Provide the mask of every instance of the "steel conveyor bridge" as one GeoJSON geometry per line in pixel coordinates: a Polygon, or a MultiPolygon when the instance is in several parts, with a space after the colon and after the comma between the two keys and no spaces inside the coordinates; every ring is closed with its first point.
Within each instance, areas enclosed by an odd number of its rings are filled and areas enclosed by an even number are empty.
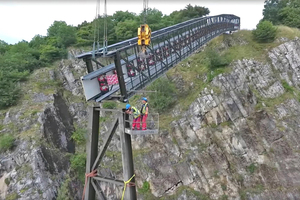
{"type": "Polygon", "coordinates": [[[99,102],[106,99],[116,98],[123,101],[127,99],[134,94],[134,91],[141,89],[165,73],[165,72],[190,55],[196,50],[212,39],[226,32],[240,30],[240,18],[234,15],[228,14],[221,14],[223,15],[197,18],[152,32],[151,44],[147,49],[148,58],[139,58],[140,47],[137,44],[137,37],[108,46],[104,55],[103,48],[78,55],[77,58],[82,59],[86,62],[88,74],[82,77],[82,83],[87,101],[92,100],[99,102]],[[101,75],[114,75],[118,78],[118,85],[111,85],[108,92],[104,93],[100,91],[99,83],[97,77],[101,75]],[[97,58],[104,57],[114,57],[114,62],[106,66],[102,65],[97,58]],[[98,66],[103,66],[99,69],[93,70],[93,61],[98,66]]]}

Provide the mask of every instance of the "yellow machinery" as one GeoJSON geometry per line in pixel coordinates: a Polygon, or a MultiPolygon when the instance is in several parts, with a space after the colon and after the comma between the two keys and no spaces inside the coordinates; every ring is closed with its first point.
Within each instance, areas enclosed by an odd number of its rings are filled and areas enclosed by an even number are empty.
{"type": "Polygon", "coordinates": [[[146,23],[146,18],[148,7],[148,0],[144,0],[143,2],[144,8],[144,24],[141,25],[138,29],[138,45],[141,46],[142,50],[142,53],[146,54],[146,46],[149,46],[151,43],[151,31],[150,27],[146,23]]]}
{"type": "Polygon", "coordinates": [[[142,47],[142,51],[144,54],[146,50],[146,46],[149,46],[151,43],[151,31],[150,27],[146,24],[141,25],[138,29],[138,45],[142,47]]]}

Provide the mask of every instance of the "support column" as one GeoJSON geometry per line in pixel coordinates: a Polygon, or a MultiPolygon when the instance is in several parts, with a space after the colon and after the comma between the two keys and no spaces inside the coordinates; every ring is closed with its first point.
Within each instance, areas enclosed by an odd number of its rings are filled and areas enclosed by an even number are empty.
{"type": "MultiPolygon", "coordinates": [[[[132,151],[131,139],[131,135],[125,133],[126,122],[124,121],[129,119],[128,114],[124,114],[125,109],[123,109],[123,113],[121,115],[120,113],[119,121],[120,135],[122,152],[123,172],[124,181],[128,181],[133,175],[134,173],[134,169],[132,151]]],[[[125,191],[124,200],[135,200],[137,199],[136,194],[136,188],[135,186],[129,187],[127,186],[125,191]]],[[[134,183],[135,183],[135,178],[134,178],[130,181],[134,183]]]]}
{"type": "Polygon", "coordinates": [[[85,58],[83,59],[86,63],[87,69],[88,73],[89,73],[93,72],[93,68],[91,59],[89,58],[85,58]]]}
{"type": "MultiPolygon", "coordinates": [[[[100,111],[95,109],[95,107],[89,107],[89,115],[88,134],[88,139],[86,148],[87,154],[86,169],[86,173],[91,173],[94,169],[92,168],[95,161],[97,157],[98,151],[99,123],[99,119],[100,111]]],[[[92,178],[88,178],[85,193],[85,200],[94,200],[95,198],[95,190],[93,186],[92,185],[92,178]]]]}

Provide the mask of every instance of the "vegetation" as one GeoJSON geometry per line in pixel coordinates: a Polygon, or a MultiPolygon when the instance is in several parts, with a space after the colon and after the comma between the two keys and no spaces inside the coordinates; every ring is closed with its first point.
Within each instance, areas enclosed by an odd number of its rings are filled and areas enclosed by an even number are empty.
{"type": "Polygon", "coordinates": [[[275,25],[284,25],[292,27],[300,28],[300,0],[266,0],[265,3],[263,13],[263,20],[267,20],[271,22],[275,25]]]}
{"type": "Polygon", "coordinates": [[[16,200],[20,198],[20,197],[16,192],[12,192],[14,193],[11,193],[6,196],[6,200],[16,200]]]}
{"type": "Polygon", "coordinates": [[[85,144],[86,140],[87,130],[83,128],[77,127],[76,128],[76,129],[72,134],[71,138],[75,141],[77,145],[85,144]]]}
{"type": "Polygon", "coordinates": [[[162,113],[166,111],[166,109],[169,109],[176,101],[176,90],[175,85],[166,78],[160,78],[152,83],[151,86],[148,87],[148,89],[154,91],[158,91],[155,93],[151,93],[150,96],[151,102],[151,106],[160,113],[162,113]]]}
{"type": "Polygon", "coordinates": [[[71,181],[71,177],[70,179],[69,174],[67,177],[60,187],[59,191],[58,192],[57,200],[71,200],[71,195],[69,191],[69,188],[68,188],[71,181]]]}
{"type": "Polygon", "coordinates": [[[15,139],[13,135],[7,134],[3,135],[1,135],[0,138],[0,152],[3,152],[12,148],[14,144],[15,139]]]}
{"type": "Polygon", "coordinates": [[[221,53],[218,53],[215,49],[209,48],[205,51],[206,53],[206,55],[209,61],[209,69],[210,67],[213,71],[213,69],[218,69],[216,68],[227,66],[230,62],[230,60],[225,56],[219,54],[221,53]]]}
{"type": "Polygon", "coordinates": [[[83,151],[83,153],[77,153],[73,155],[72,156],[70,160],[71,162],[71,168],[75,173],[80,180],[81,180],[83,184],[85,180],[85,169],[86,165],[85,164],[86,159],[86,155],[83,151]]]}
{"type": "Polygon", "coordinates": [[[110,102],[104,102],[102,105],[104,109],[113,109],[117,108],[117,103],[115,102],[108,101],[110,102]]]}
{"type": "Polygon", "coordinates": [[[257,168],[255,164],[253,163],[251,164],[250,164],[247,168],[250,173],[253,174],[257,168]]]}
{"type": "Polygon", "coordinates": [[[273,26],[272,22],[268,21],[261,21],[257,26],[256,30],[253,30],[252,34],[253,34],[255,40],[259,42],[273,42],[276,36],[277,28],[273,26]]]}
{"type": "Polygon", "coordinates": [[[143,183],[143,184],[142,188],[139,188],[138,191],[139,193],[144,194],[150,192],[150,183],[146,181],[143,183]]]}

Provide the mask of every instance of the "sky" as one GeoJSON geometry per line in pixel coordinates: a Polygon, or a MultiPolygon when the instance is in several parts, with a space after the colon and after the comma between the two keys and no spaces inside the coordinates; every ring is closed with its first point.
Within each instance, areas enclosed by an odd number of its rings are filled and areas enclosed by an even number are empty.
{"type": "MultiPolygon", "coordinates": [[[[96,4],[98,0],[0,0],[0,39],[10,44],[14,44],[23,40],[30,41],[34,36],[39,34],[45,36],[47,35],[47,30],[55,20],[58,21],[64,21],[69,25],[77,26],[79,24],[85,21],[90,22],[95,18],[96,12],[96,4]]],[[[181,0],[148,0],[148,8],[155,8],[159,10],[164,14],[168,15],[172,12],[176,10],[184,9],[188,4],[201,6],[209,8],[210,12],[209,16],[212,16],[222,14],[233,14],[241,18],[241,29],[246,29],[251,30],[255,28],[260,19],[262,19],[262,13],[264,6],[264,0],[181,0]]],[[[107,12],[109,16],[119,10],[132,12],[139,14],[143,8],[143,0],[107,0],[107,12]]],[[[100,13],[102,16],[104,9],[104,0],[100,0],[100,13]]]]}

